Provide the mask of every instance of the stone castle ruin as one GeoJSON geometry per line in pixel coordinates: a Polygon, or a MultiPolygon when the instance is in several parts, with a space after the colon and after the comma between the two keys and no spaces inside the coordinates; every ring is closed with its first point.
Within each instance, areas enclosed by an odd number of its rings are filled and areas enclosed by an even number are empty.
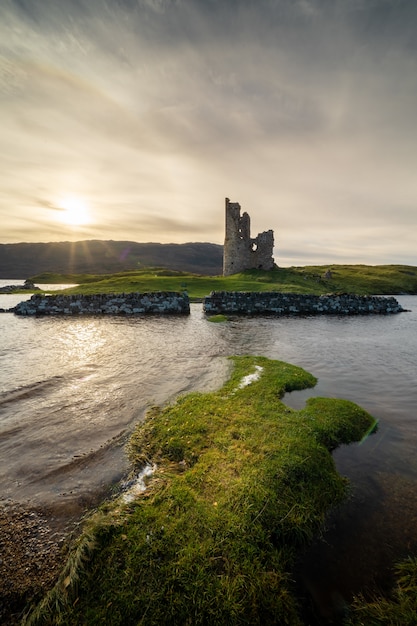
{"type": "Polygon", "coordinates": [[[223,275],[226,276],[241,272],[248,269],[254,269],[271,270],[274,266],[273,252],[274,240],[273,230],[269,230],[261,233],[255,238],[251,238],[250,233],[250,216],[245,212],[240,216],[241,207],[239,203],[235,202],[230,202],[229,198],[225,198],[225,237],[223,259],[223,275]]]}

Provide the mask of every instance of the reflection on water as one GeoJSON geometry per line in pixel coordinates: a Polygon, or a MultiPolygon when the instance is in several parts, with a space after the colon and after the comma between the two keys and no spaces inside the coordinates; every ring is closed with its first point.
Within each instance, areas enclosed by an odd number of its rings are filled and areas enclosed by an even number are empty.
{"type": "Polygon", "coordinates": [[[304,580],[326,602],[335,592],[347,598],[352,591],[386,583],[391,560],[416,548],[417,495],[413,491],[417,474],[416,446],[417,366],[417,297],[400,297],[402,306],[413,311],[394,316],[345,318],[329,317],[283,318],[237,318],[225,324],[208,324],[199,305],[192,305],[190,318],[25,318],[3,313],[0,317],[0,496],[41,504],[56,502],[88,501],[89,496],[121,476],[127,465],[121,444],[149,405],[171,401],[176,395],[196,388],[206,390],[220,386],[227,376],[230,364],[224,357],[234,354],[257,354],[298,364],[319,378],[316,388],[288,395],[283,400],[295,408],[301,408],[310,395],[323,395],[351,399],[367,409],[379,422],[379,430],[361,445],[344,446],[333,453],[338,470],[352,480],[352,497],[329,521],[329,531],[312,549],[302,566],[304,580]]]}
{"type": "Polygon", "coordinates": [[[57,338],[60,344],[60,349],[66,356],[67,360],[73,363],[88,363],[94,361],[95,355],[99,354],[106,341],[103,331],[93,319],[78,319],[74,320],[70,326],[67,325],[65,334],[61,335],[57,338]]]}
{"type": "Polygon", "coordinates": [[[199,310],[196,315],[189,318],[87,318],[23,318],[4,313],[0,318],[3,341],[0,357],[1,376],[0,395],[0,494],[17,500],[43,503],[58,498],[82,497],[85,493],[99,489],[122,474],[127,464],[121,445],[115,446],[114,441],[123,442],[135,423],[141,419],[149,405],[163,403],[193,388],[210,389],[220,386],[230,367],[226,359],[217,359],[219,349],[202,314],[199,310]],[[112,463],[102,462],[105,449],[112,463]]]}

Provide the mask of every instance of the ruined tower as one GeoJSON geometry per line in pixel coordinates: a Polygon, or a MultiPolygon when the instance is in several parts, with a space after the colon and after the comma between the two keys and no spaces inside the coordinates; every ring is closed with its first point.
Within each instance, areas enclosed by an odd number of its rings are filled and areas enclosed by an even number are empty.
{"type": "Polygon", "coordinates": [[[259,234],[256,238],[251,238],[250,233],[250,216],[245,212],[240,216],[241,206],[236,202],[230,202],[229,198],[225,199],[225,235],[223,263],[223,275],[225,276],[241,272],[248,269],[256,269],[271,270],[274,266],[274,260],[272,256],[274,243],[274,235],[272,229],[259,234]]]}

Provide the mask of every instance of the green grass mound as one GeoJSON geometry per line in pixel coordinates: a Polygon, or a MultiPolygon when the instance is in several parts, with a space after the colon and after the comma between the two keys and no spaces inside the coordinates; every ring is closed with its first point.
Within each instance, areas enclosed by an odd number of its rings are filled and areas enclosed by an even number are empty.
{"type": "Polygon", "coordinates": [[[330,450],[340,444],[358,440],[375,425],[373,418],[352,402],[332,399],[311,399],[303,411],[293,411],[279,400],[286,391],[314,386],[316,379],[300,368],[261,357],[237,357],[231,378],[219,392],[188,394],[164,409],[153,408],[144,423],[138,426],[130,440],[129,455],[137,469],[155,463],[156,468],[147,490],[129,504],[120,500],[108,504],[90,520],[73,551],[57,585],[25,623],[31,624],[100,625],[185,625],[302,624],[290,573],[296,557],[320,529],[327,511],[347,495],[347,481],[336,472],[330,450]]]}
{"type": "Polygon", "coordinates": [[[251,292],[272,291],[307,294],[344,293],[354,293],[359,295],[386,294],[392,295],[405,293],[417,294],[417,267],[396,265],[371,266],[361,265],[331,265],[282,268],[276,268],[270,271],[258,270],[250,270],[230,276],[206,276],[158,268],[147,268],[122,272],[114,274],[92,275],[73,275],[41,274],[31,278],[36,283],[47,282],[77,283],[76,287],[68,289],[65,293],[81,294],[147,292],[158,291],[186,291],[192,300],[198,300],[214,291],[246,291],[251,292]]]}
{"type": "Polygon", "coordinates": [[[219,323],[228,321],[228,317],[226,315],[220,314],[216,314],[218,315],[211,315],[207,317],[207,321],[215,323],[219,323]]]}

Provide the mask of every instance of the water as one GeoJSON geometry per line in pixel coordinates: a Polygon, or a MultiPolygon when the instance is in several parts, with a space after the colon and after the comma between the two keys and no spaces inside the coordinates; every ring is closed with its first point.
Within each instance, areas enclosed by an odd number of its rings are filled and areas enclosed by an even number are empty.
{"type": "Polygon", "coordinates": [[[226,353],[226,348],[215,344],[217,338],[210,333],[211,325],[204,320],[200,307],[193,316],[169,318],[26,318],[7,313],[0,315],[0,477],[0,495],[24,503],[48,505],[77,500],[82,504],[102,487],[120,478],[127,467],[122,445],[135,424],[142,419],[148,406],[168,402],[177,395],[196,388],[206,390],[217,388],[227,376],[230,366],[226,359],[218,357],[226,353]]]}
{"type": "MultiPolygon", "coordinates": [[[[287,394],[284,401],[294,408],[301,408],[309,394],[347,398],[360,404],[379,421],[379,430],[361,445],[344,446],[333,453],[338,470],[352,481],[352,497],[329,521],[327,534],[312,547],[300,566],[300,577],[326,611],[337,593],[349,600],[353,592],[389,584],[392,562],[417,548],[417,460],[415,454],[417,434],[415,426],[417,399],[417,297],[402,296],[397,299],[410,313],[378,317],[239,318],[224,324],[207,323],[199,304],[192,305],[190,317],[162,318],[21,318],[9,313],[0,314],[0,497],[35,506],[50,507],[82,507],[91,503],[106,486],[122,477],[128,467],[123,447],[129,433],[151,405],[172,401],[175,396],[193,389],[209,390],[220,386],[227,376],[231,365],[225,357],[234,354],[257,354],[298,364],[319,378],[315,389],[287,394]]],[[[0,307],[13,306],[22,296],[1,296],[0,307]]]]}

